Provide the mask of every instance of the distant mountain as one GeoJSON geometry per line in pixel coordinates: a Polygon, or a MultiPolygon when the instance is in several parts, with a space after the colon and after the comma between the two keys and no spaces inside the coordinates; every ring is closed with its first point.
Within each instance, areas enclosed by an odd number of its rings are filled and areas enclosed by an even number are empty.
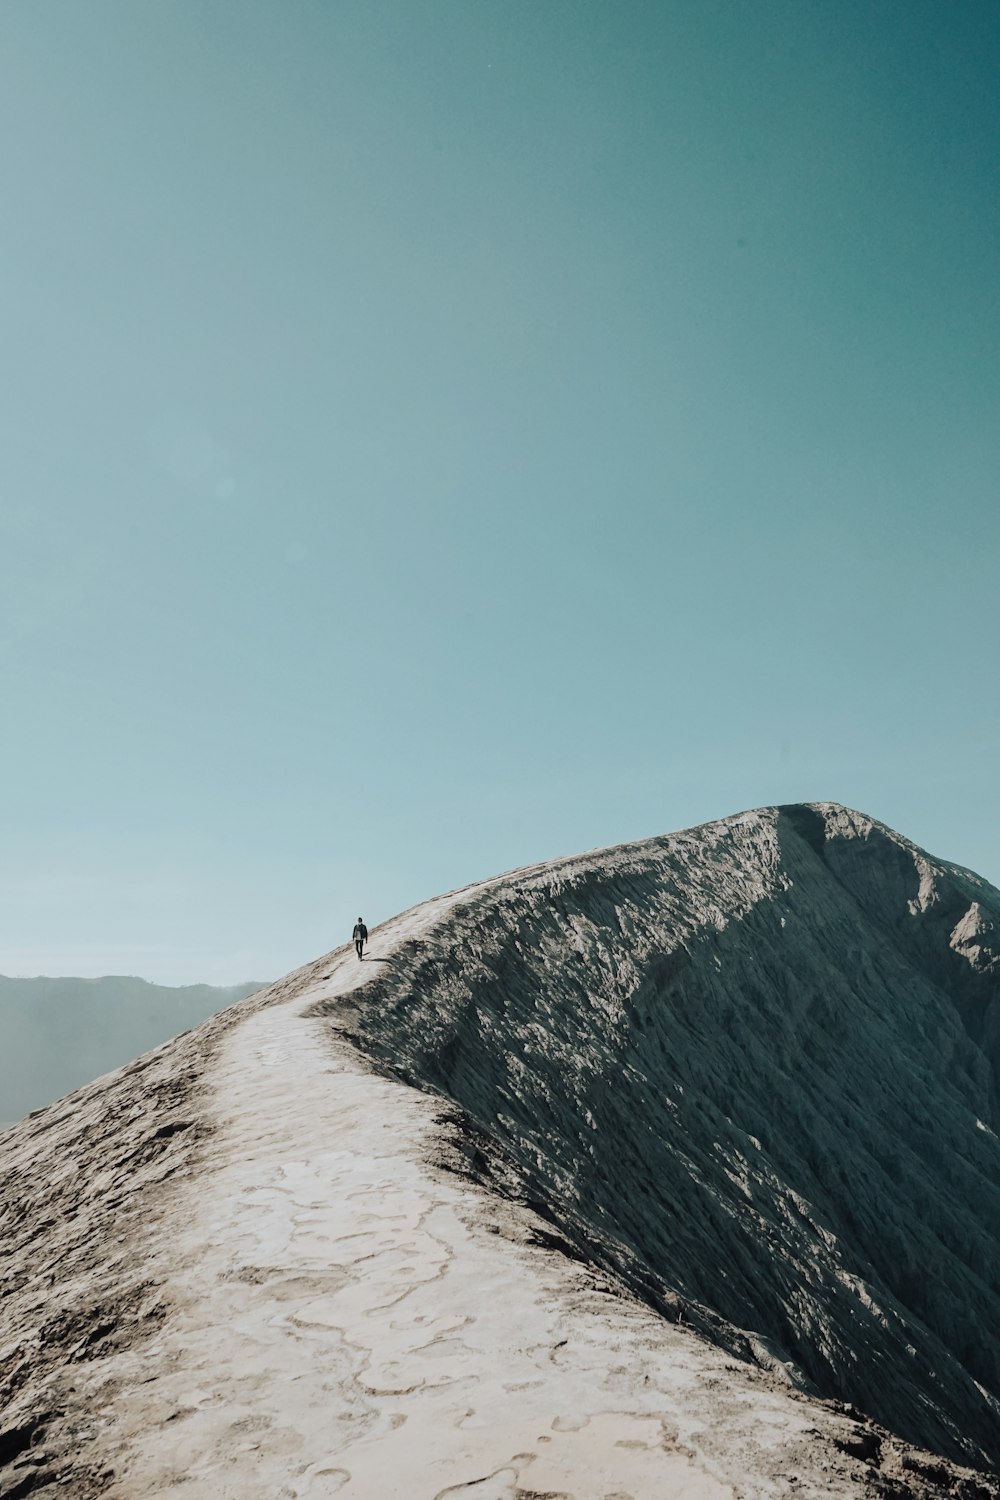
{"type": "Polygon", "coordinates": [[[261,988],[260,983],[250,982],[228,987],[201,985],[165,988],[131,976],[13,978],[0,976],[0,1128],[132,1059],[261,988]]]}

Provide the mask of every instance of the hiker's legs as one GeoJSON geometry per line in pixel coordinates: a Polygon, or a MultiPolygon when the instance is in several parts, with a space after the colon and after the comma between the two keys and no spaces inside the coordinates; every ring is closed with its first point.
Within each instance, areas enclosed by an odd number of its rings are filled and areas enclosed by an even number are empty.
{"type": "Polygon", "coordinates": [[[359,939],[355,941],[355,943],[358,959],[362,959],[363,940],[359,939]]]}

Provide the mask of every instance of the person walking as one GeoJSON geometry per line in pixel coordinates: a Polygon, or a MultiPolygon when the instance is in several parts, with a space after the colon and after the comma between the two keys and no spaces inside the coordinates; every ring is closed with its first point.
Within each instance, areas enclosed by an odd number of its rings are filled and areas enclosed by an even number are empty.
{"type": "Polygon", "coordinates": [[[353,931],[353,938],[357,953],[358,959],[361,960],[363,955],[363,947],[368,938],[368,931],[360,915],[353,931]]]}

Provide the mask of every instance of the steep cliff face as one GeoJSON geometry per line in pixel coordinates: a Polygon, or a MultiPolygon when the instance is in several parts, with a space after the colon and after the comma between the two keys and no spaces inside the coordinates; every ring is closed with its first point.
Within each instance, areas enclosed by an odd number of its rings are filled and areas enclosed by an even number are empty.
{"type": "Polygon", "coordinates": [[[962,1460],[997,1466],[1000,1455],[1000,893],[976,875],[933,858],[874,820],[831,803],[760,810],[681,833],[519,872],[460,899],[442,925],[397,949],[349,1022],[358,1045],[399,1076],[447,1096],[467,1111],[510,1162],[517,1185],[574,1245],[618,1271],[653,1305],[821,1395],[853,1402],[909,1440],[962,1460]]]}

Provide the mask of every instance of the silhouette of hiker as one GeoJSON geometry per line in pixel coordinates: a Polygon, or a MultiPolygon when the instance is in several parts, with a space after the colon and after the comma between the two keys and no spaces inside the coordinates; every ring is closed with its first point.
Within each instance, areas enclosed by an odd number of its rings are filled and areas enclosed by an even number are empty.
{"type": "Polygon", "coordinates": [[[360,915],[353,931],[353,938],[357,953],[358,959],[361,960],[363,947],[368,938],[368,931],[360,915]]]}

